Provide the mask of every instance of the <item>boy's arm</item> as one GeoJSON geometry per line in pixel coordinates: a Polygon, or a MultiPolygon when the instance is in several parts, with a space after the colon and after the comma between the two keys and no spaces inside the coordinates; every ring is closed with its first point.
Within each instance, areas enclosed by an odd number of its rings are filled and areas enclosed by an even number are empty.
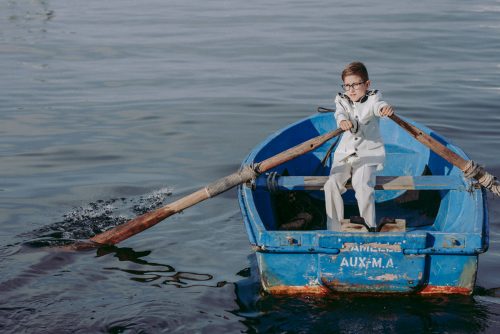
{"type": "MultiPolygon", "coordinates": [[[[353,123],[350,119],[347,109],[348,107],[344,104],[348,102],[344,101],[343,100],[340,93],[336,96],[335,102],[336,106],[335,118],[337,123],[337,126],[346,131],[350,129],[352,132],[352,128],[354,128],[354,124],[353,123]]],[[[357,125],[356,128],[357,130],[357,125]]]]}
{"type": "Polygon", "coordinates": [[[375,97],[376,99],[374,103],[374,109],[373,111],[376,117],[384,117],[392,115],[394,113],[393,108],[393,107],[386,102],[382,100],[381,101],[382,96],[380,92],[377,92],[376,96],[375,97]]]}
{"type": "Polygon", "coordinates": [[[348,121],[350,120],[347,108],[345,105],[346,101],[342,101],[340,94],[338,94],[335,99],[336,112],[335,113],[335,118],[338,125],[343,121],[348,121]]]}

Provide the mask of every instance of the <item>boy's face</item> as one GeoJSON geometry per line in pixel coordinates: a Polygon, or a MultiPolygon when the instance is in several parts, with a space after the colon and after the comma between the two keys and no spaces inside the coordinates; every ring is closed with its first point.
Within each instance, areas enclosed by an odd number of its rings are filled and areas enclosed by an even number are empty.
{"type": "Polygon", "coordinates": [[[364,81],[360,76],[356,75],[349,75],[344,78],[344,88],[346,93],[350,99],[354,102],[358,102],[366,93],[369,88],[370,84],[370,80],[364,81]]]}

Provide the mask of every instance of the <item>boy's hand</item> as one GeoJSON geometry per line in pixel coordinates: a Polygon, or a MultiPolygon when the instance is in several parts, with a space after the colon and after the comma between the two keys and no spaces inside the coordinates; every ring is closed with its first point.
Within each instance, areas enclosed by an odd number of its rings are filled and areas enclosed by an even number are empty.
{"type": "Polygon", "coordinates": [[[380,114],[382,117],[391,116],[394,112],[393,107],[389,105],[385,106],[380,109],[380,114]]]}
{"type": "Polygon", "coordinates": [[[339,125],[342,130],[346,131],[352,128],[353,126],[352,122],[348,120],[342,120],[339,125]]]}

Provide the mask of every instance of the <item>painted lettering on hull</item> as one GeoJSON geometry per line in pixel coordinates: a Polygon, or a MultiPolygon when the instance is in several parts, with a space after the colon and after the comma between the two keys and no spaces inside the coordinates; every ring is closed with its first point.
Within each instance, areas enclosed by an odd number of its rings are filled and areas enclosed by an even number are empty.
{"type": "Polygon", "coordinates": [[[340,264],[340,267],[348,267],[366,269],[377,268],[381,269],[394,268],[394,264],[392,258],[384,258],[380,257],[376,258],[368,257],[354,256],[352,257],[343,257],[340,264]]]}
{"type": "Polygon", "coordinates": [[[365,244],[349,243],[345,243],[342,252],[357,252],[380,253],[392,253],[401,252],[401,247],[400,243],[390,244],[371,243],[365,244]]]}

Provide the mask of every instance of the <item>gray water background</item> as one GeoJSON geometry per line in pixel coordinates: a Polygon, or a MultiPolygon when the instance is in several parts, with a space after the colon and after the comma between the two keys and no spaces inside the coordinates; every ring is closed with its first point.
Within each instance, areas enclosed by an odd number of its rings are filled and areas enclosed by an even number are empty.
{"type": "Polygon", "coordinates": [[[356,296],[280,298],[260,294],[254,264],[234,190],[198,205],[110,249],[78,253],[50,252],[41,247],[52,240],[85,237],[95,231],[124,221],[144,211],[176,199],[236,170],[250,149],[279,128],[314,113],[317,106],[331,107],[334,94],[340,89],[340,71],[349,61],[362,60],[368,67],[373,85],[402,115],[426,124],[465,150],[475,160],[500,176],[500,1],[354,1],[173,0],[119,1],[1,0],[0,11],[0,332],[11,333],[171,333],[269,332],[288,333],[356,333],[369,330],[375,333],[498,333],[500,300],[500,199],[489,197],[491,249],[481,257],[476,290],[472,297],[370,297],[356,296]]]}

